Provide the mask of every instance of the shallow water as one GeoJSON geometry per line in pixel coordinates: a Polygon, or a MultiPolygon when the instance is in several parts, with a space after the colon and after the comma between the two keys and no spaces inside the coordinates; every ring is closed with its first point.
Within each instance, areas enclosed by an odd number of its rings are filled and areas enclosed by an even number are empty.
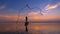
{"type": "MultiPolygon", "coordinates": [[[[44,23],[46,24],[42,23],[44,24],[40,23],[30,23],[28,26],[28,34],[56,34],[60,34],[60,24],[48,24],[44,23]]],[[[27,34],[25,31],[25,28],[24,23],[17,24],[15,23],[4,23],[6,24],[2,23],[4,24],[0,24],[0,32],[8,32],[12,34],[12,32],[16,33],[18,32],[19,34],[27,34]],[[17,32],[16,32],[16,31],[17,31],[17,32]]]]}

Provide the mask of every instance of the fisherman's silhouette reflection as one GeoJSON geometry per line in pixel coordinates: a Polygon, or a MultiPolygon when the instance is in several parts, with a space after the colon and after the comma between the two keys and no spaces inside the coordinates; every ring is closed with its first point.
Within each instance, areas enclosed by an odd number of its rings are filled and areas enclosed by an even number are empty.
{"type": "Polygon", "coordinates": [[[25,24],[25,31],[28,32],[28,28],[27,27],[29,23],[28,20],[27,16],[24,18],[26,19],[25,24]]]}

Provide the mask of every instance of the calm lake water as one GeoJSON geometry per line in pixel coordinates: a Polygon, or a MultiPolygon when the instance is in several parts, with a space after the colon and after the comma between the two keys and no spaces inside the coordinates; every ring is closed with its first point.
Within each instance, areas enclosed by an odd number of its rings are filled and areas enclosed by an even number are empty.
{"type": "MultiPolygon", "coordinates": [[[[28,26],[28,33],[31,34],[60,34],[60,24],[50,24],[44,23],[46,24],[42,23],[30,23],[28,26]]],[[[14,32],[18,31],[19,34],[20,34],[23,33],[21,34],[26,34],[25,29],[24,23],[17,24],[15,23],[4,23],[6,24],[2,23],[4,24],[0,24],[0,32],[14,32]]]]}

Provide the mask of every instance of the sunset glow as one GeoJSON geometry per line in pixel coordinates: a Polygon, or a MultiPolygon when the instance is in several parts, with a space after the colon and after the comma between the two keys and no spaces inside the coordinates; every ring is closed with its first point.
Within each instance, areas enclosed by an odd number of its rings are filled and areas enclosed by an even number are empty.
{"type": "Polygon", "coordinates": [[[25,25],[26,25],[28,29],[29,33],[31,30],[31,32],[35,32],[36,30],[37,33],[41,31],[60,31],[60,0],[0,0],[0,32],[4,32],[15,31],[13,32],[18,31],[23,31],[21,32],[25,31],[25,25]],[[27,22],[28,23],[29,21],[29,23],[27,26],[26,23],[27,22]]]}

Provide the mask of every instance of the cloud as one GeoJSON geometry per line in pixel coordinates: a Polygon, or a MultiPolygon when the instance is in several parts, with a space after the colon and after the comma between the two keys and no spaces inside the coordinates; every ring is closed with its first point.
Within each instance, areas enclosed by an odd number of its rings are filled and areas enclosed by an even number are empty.
{"type": "Polygon", "coordinates": [[[36,16],[41,13],[40,12],[40,11],[35,12],[31,11],[33,12],[28,13],[28,16],[36,16]]]}
{"type": "MultiPolygon", "coordinates": [[[[11,21],[17,21],[18,16],[16,15],[0,15],[0,20],[11,21]]],[[[24,20],[24,16],[20,15],[19,20],[22,20],[20,21],[24,20]]]]}
{"type": "Polygon", "coordinates": [[[5,8],[7,7],[5,5],[1,5],[3,6],[0,6],[0,10],[4,9],[5,8]]]}
{"type": "Polygon", "coordinates": [[[34,11],[30,12],[29,11],[28,16],[30,21],[36,21],[40,20],[40,15],[41,17],[40,12],[41,11],[33,12],[34,11]]]}
{"type": "Polygon", "coordinates": [[[51,20],[57,20],[58,17],[55,15],[55,13],[49,15],[46,13],[42,13],[44,14],[46,14],[41,16],[39,12],[40,11],[35,12],[31,11],[33,12],[29,12],[28,15],[30,21],[40,21],[51,20]]]}
{"type": "MultiPolygon", "coordinates": [[[[45,13],[42,14],[46,14],[41,16],[40,13],[40,11],[34,12],[32,11],[27,14],[29,22],[30,21],[47,21],[58,20],[59,19],[60,20],[56,14],[56,13],[47,14],[45,13]]],[[[13,21],[17,21],[17,17],[19,16],[16,15],[0,15],[0,20],[13,21]]],[[[23,22],[25,21],[25,16],[24,15],[20,15],[19,20],[20,22],[24,21],[23,22]]]]}
{"type": "Polygon", "coordinates": [[[47,4],[49,5],[45,6],[45,10],[49,11],[58,7],[59,5],[60,7],[60,3],[58,3],[54,5],[47,4]]]}

